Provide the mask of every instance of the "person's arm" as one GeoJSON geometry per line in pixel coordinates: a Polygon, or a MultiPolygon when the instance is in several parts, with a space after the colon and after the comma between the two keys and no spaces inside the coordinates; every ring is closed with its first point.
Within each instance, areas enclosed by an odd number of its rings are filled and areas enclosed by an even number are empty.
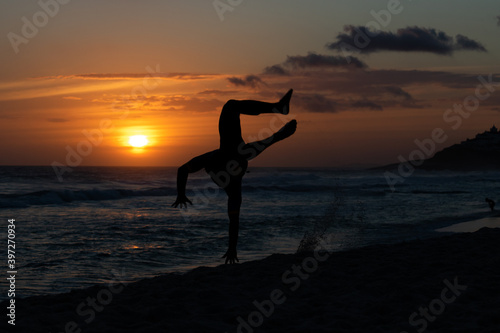
{"type": "Polygon", "coordinates": [[[177,208],[178,206],[183,207],[187,207],[187,203],[192,204],[192,203],[186,196],[186,186],[189,173],[193,173],[199,171],[205,166],[209,159],[210,153],[205,154],[201,155],[194,158],[177,169],[177,196],[176,201],[171,206],[177,208]]]}
{"type": "Polygon", "coordinates": [[[178,168],[177,175],[177,197],[176,201],[171,205],[176,208],[179,206],[182,208],[187,207],[187,203],[191,204],[192,206],[192,202],[187,198],[185,194],[187,181],[189,172],[188,161],[188,163],[185,164],[178,168]]]}

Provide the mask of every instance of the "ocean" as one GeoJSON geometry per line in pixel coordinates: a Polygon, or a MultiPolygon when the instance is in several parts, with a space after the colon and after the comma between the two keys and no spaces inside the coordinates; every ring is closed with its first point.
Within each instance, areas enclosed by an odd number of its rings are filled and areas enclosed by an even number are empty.
{"type": "MultiPolygon", "coordinates": [[[[216,187],[205,172],[190,174],[187,186],[187,195],[194,203],[187,209],[171,208],[176,196],[176,167],[75,167],[60,183],[51,167],[24,167],[2,166],[0,170],[0,214],[3,221],[0,236],[7,249],[8,219],[15,219],[16,298],[65,292],[104,282],[129,282],[170,272],[183,272],[198,266],[213,266],[225,262],[221,258],[227,249],[228,235],[225,193],[216,187]]],[[[492,215],[485,200],[486,196],[498,202],[499,172],[471,172],[467,173],[418,171],[391,190],[380,170],[357,171],[311,168],[250,168],[244,179],[238,253],[240,262],[263,258],[274,253],[295,253],[304,235],[319,230],[329,235],[329,246],[334,250],[344,250],[363,246],[439,236],[435,229],[492,215]]],[[[7,292],[0,294],[0,300],[7,299],[7,292]]],[[[8,286],[3,278],[2,289],[8,286]]]]}

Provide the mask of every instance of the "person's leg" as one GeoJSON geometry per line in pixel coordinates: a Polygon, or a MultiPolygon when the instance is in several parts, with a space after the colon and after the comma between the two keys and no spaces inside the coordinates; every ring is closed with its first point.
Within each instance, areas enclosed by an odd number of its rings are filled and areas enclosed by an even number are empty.
{"type": "Polygon", "coordinates": [[[218,127],[219,127],[220,145],[220,149],[226,151],[230,151],[235,149],[233,148],[243,142],[243,140],[241,133],[240,114],[238,106],[237,101],[233,100],[229,100],[223,107],[220,115],[218,127]]]}
{"type": "Polygon", "coordinates": [[[258,115],[268,113],[277,113],[288,114],[289,110],[289,105],[292,94],[294,89],[290,89],[280,100],[279,102],[273,103],[251,100],[232,100],[230,101],[235,109],[241,114],[250,115],[258,115]]]}
{"type": "Polygon", "coordinates": [[[239,147],[239,153],[243,156],[248,160],[250,160],[256,157],[266,149],[270,146],[277,142],[282,140],[292,135],[296,130],[297,124],[296,120],[292,120],[286,124],[277,132],[268,138],[262,140],[244,144],[239,147]]]}
{"type": "Polygon", "coordinates": [[[293,90],[291,89],[284,95],[280,101],[276,103],[272,103],[250,100],[229,100],[223,107],[219,120],[220,149],[225,150],[235,150],[243,140],[241,135],[240,114],[251,115],[257,115],[267,113],[277,113],[288,114],[290,100],[293,90]]]}
{"type": "Polygon", "coordinates": [[[231,183],[225,189],[228,196],[228,206],[229,228],[229,240],[228,249],[226,253],[222,258],[226,258],[225,264],[229,263],[232,264],[236,262],[234,261],[239,261],[237,257],[237,247],[239,228],[239,221],[240,209],[242,200],[241,189],[241,177],[235,177],[231,179],[231,183]]]}

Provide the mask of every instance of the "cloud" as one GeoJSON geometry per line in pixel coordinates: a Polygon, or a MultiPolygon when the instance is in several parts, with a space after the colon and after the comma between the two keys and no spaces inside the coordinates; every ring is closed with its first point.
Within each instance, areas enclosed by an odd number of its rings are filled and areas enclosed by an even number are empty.
{"type": "Polygon", "coordinates": [[[496,17],[498,21],[497,22],[497,26],[500,26],[500,15],[496,17]]]}
{"type": "Polygon", "coordinates": [[[347,61],[346,57],[340,56],[334,56],[322,55],[310,52],[307,56],[288,56],[284,64],[293,68],[319,68],[342,67],[346,67],[365,68],[368,66],[359,59],[352,57],[350,62],[347,61]]]}
{"type": "Polygon", "coordinates": [[[398,100],[389,101],[388,100],[387,105],[399,105],[404,107],[413,108],[422,108],[425,106],[418,104],[417,103],[417,102],[410,93],[409,93],[398,86],[386,86],[385,89],[388,92],[392,95],[397,97],[401,97],[403,99],[398,100]]]}
{"type": "Polygon", "coordinates": [[[113,111],[122,110],[126,110],[133,113],[133,116],[145,116],[148,112],[169,111],[209,112],[219,110],[225,104],[225,100],[220,100],[211,96],[196,95],[200,97],[196,97],[191,95],[155,95],[145,96],[140,99],[129,100],[128,98],[124,98],[123,95],[107,95],[95,100],[94,98],[93,102],[102,103],[109,105],[113,111]]]}
{"type": "Polygon", "coordinates": [[[225,102],[217,99],[202,99],[194,97],[184,96],[169,96],[161,99],[162,101],[162,107],[172,111],[184,111],[207,112],[214,111],[219,109],[223,106],[225,102]]]}
{"type": "Polygon", "coordinates": [[[239,91],[233,90],[222,90],[212,89],[208,89],[197,93],[199,95],[230,95],[235,94],[239,91]]]}
{"type": "Polygon", "coordinates": [[[84,74],[62,75],[53,76],[35,77],[35,79],[78,79],[101,80],[112,80],[135,79],[141,80],[147,78],[169,79],[180,80],[200,80],[217,78],[222,75],[216,74],[205,74],[195,73],[175,72],[173,73],[96,73],[84,74]]]}
{"type": "Polygon", "coordinates": [[[325,69],[330,68],[353,69],[361,69],[369,67],[363,62],[355,57],[350,57],[349,62],[346,57],[340,56],[335,56],[323,55],[311,52],[310,52],[305,56],[287,56],[287,60],[281,64],[266,67],[263,72],[263,74],[271,75],[284,76],[292,75],[289,69],[307,69],[318,68],[325,69]]]}
{"type": "Polygon", "coordinates": [[[412,101],[413,99],[413,98],[408,92],[404,91],[401,87],[393,86],[392,86],[385,87],[385,89],[392,94],[396,96],[400,96],[404,98],[404,99],[408,101],[412,101]]]}
{"type": "MultiPolygon", "coordinates": [[[[470,94],[470,89],[474,89],[478,82],[478,74],[445,72],[446,71],[416,70],[382,70],[373,69],[367,70],[333,72],[328,70],[312,71],[302,76],[291,76],[284,80],[280,77],[276,82],[269,81],[270,86],[279,91],[285,91],[290,87],[297,88],[293,100],[300,99],[300,93],[307,95],[301,101],[301,111],[313,112],[314,109],[320,112],[342,112],[357,109],[372,111],[398,109],[421,109],[441,105],[446,100],[451,100],[451,104],[470,94]],[[319,99],[317,95],[325,96],[325,99],[319,99]]],[[[492,82],[500,82],[500,75],[492,75],[492,82]]],[[[493,94],[488,100],[481,103],[486,105],[495,100],[493,94]]]]}
{"type": "Polygon", "coordinates": [[[365,54],[381,51],[422,52],[428,52],[443,55],[449,55],[456,51],[463,50],[470,50],[486,52],[485,47],[478,42],[462,35],[457,35],[455,39],[444,32],[431,28],[409,27],[398,29],[396,33],[379,31],[375,32],[361,26],[348,25],[344,27],[345,32],[338,34],[335,42],[327,44],[327,47],[332,50],[343,51],[350,51],[354,50],[365,54]]]}
{"type": "Polygon", "coordinates": [[[460,50],[476,50],[486,52],[486,49],[479,43],[465,36],[458,34],[456,37],[456,48],[460,50]]]}
{"type": "Polygon", "coordinates": [[[274,66],[269,66],[265,68],[263,72],[264,74],[273,75],[280,75],[285,76],[290,75],[290,73],[280,65],[272,65],[274,66]]]}
{"type": "Polygon", "coordinates": [[[246,77],[242,78],[234,77],[230,77],[226,79],[231,83],[236,86],[248,86],[254,88],[255,88],[262,84],[266,85],[265,84],[258,76],[254,75],[247,75],[246,77]]]}
{"type": "Polygon", "coordinates": [[[382,111],[383,109],[383,107],[382,106],[370,101],[366,100],[359,100],[361,101],[357,101],[351,104],[352,107],[357,108],[365,108],[376,111],[382,111]]]}
{"type": "Polygon", "coordinates": [[[298,107],[302,111],[314,113],[334,113],[356,109],[366,109],[374,111],[382,111],[383,107],[376,103],[365,98],[353,102],[351,99],[343,99],[335,100],[328,96],[317,93],[302,93],[294,95],[294,105],[298,107]]]}
{"type": "MultiPolygon", "coordinates": [[[[354,93],[360,96],[378,96],[382,94],[389,95],[390,91],[386,87],[399,87],[402,89],[413,86],[421,87],[420,90],[432,85],[436,87],[445,87],[449,89],[465,89],[461,93],[469,94],[468,90],[475,87],[480,73],[471,74],[465,73],[455,73],[442,71],[420,70],[400,70],[396,69],[380,70],[373,69],[368,71],[338,72],[334,73],[327,71],[322,71],[312,72],[307,76],[292,79],[283,89],[289,86],[301,84],[301,90],[314,91],[326,91],[330,93],[343,94],[350,94],[354,93]]],[[[493,74],[491,80],[494,82],[500,82],[500,74],[493,74]]],[[[397,93],[396,88],[392,88],[392,94],[397,93]]],[[[484,78],[488,76],[483,74],[484,78]]]]}
{"type": "Polygon", "coordinates": [[[60,123],[67,122],[70,120],[63,118],[47,118],[49,119],[45,119],[49,122],[60,123]]]}
{"type": "Polygon", "coordinates": [[[338,112],[338,103],[331,99],[323,95],[319,94],[295,94],[294,98],[294,102],[298,107],[307,112],[314,112],[325,113],[338,112]]]}

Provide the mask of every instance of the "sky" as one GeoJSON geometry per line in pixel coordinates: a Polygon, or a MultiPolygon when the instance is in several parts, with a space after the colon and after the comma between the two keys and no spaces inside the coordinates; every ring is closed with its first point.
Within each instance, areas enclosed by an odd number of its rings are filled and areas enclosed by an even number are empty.
{"type": "Polygon", "coordinates": [[[499,127],[500,97],[500,7],[497,0],[389,0],[329,1],[271,0],[144,0],[24,0],[0,2],[0,140],[0,165],[55,165],[59,167],[94,166],[178,166],[197,155],[218,148],[218,118],[222,107],[228,99],[248,99],[276,102],[290,88],[294,89],[290,115],[241,116],[244,141],[263,139],[292,119],[298,119],[298,128],[294,135],[270,148],[251,163],[255,166],[326,167],[377,166],[417,157],[430,157],[435,151],[470,138],[495,124],[499,127]],[[142,148],[130,147],[129,136],[145,135],[150,143],[142,148]],[[436,141],[436,130],[443,134],[436,141]]]}

